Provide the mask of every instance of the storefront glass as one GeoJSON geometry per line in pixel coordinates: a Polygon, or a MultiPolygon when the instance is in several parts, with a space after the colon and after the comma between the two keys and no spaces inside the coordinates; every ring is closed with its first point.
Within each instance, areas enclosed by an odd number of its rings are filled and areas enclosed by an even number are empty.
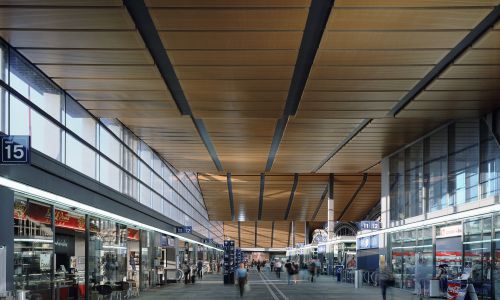
{"type": "Polygon", "coordinates": [[[52,220],[52,207],[29,199],[21,198],[16,198],[14,208],[14,286],[17,291],[28,291],[27,296],[28,299],[52,299],[53,287],[54,243],[54,236],[52,220]]]}
{"type": "Polygon", "coordinates": [[[479,299],[488,299],[492,289],[491,280],[491,240],[492,218],[486,218],[482,219],[472,220],[464,223],[464,273],[468,273],[478,295],[479,299]]]}
{"type": "Polygon", "coordinates": [[[100,285],[105,284],[109,285],[123,281],[127,274],[127,226],[115,222],[94,217],[90,217],[89,261],[89,276],[90,282],[94,285],[100,285]]]}
{"type": "Polygon", "coordinates": [[[448,265],[448,273],[450,278],[454,278],[462,273],[462,223],[454,223],[452,224],[441,225],[436,227],[436,250],[435,265],[436,267],[443,264],[448,265]]]}
{"type": "Polygon", "coordinates": [[[500,299],[500,214],[497,214],[497,215],[494,220],[494,226],[495,230],[494,241],[495,241],[494,246],[494,252],[495,250],[494,259],[494,265],[493,272],[495,296],[495,299],[500,299]]]}

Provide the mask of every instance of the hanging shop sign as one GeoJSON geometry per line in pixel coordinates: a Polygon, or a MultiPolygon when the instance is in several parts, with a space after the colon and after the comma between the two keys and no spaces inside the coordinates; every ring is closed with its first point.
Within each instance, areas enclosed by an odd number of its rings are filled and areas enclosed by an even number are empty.
{"type": "MultiPolygon", "coordinates": [[[[51,224],[51,210],[49,206],[43,206],[30,202],[29,203],[17,201],[14,206],[14,218],[20,220],[28,220],[48,225],[51,224]]],[[[85,231],[85,217],[73,215],[68,212],[56,209],[55,208],[55,212],[54,220],[55,226],[58,227],[76,230],[85,231]]]]}
{"type": "Polygon", "coordinates": [[[31,140],[29,136],[12,135],[14,136],[0,136],[0,143],[1,147],[0,156],[0,164],[16,165],[29,164],[30,162],[30,156],[31,140]]]}

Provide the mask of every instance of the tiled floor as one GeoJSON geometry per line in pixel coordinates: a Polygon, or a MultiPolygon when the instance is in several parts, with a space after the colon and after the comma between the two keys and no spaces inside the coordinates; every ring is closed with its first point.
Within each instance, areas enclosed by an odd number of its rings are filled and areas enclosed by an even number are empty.
{"type": "MultiPolygon", "coordinates": [[[[251,271],[249,275],[249,290],[245,292],[243,298],[263,300],[267,299],[276,300],[299,299],[320,299],[363,300],[382,299],[380,289],[371,287],[364,287],[360,289],[355,289],[353,284],[337,284],[332,277],[320,276],[319,280],[313,283],[304,280],[291,285],[287,284],[286,274],[281,274],[281,279],[277,279],[274,273],[258,273],[251,271]]],[[[148,300],[157,299],[200,300],[209,299],[236,299],[240,298],[237,286],[223,284],[221,274],[206,274],[202,280],[197,280],[195,284],[184,285],[184,283],[176,284],[171,284],[162,288],[158,288],[142,293],[140,299],[148,300]]],[[[389,290],[387,300],[412,299],[417,299],[416,297],[408,293],[398,290],[389,290]]]]}

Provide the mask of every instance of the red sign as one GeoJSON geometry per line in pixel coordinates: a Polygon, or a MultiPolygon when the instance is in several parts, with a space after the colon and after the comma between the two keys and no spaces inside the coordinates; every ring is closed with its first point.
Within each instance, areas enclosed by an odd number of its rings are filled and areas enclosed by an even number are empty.
{"type": "MultiPolygon", "coordinates": [[[[26,206],[26,202],[20,201],[16,201],[14,208],[14,219],[23,220],[28,220],[34,222],[50,225],[51,223],[51,214],[50,207],[36,204],[31,202],[26,206]]],[[[66,211],[55,209],[55,217],[54,215],[55,226],[74,230],[85,231],[85,217],[83,216],[74,215],[66,211]]]]}
{"type": "Polygon", "coordinates": [[[461,282],[459,281],[448,281],[447,298],[449,300],[456,300],[459,293],[461,289],[461,282]]]}

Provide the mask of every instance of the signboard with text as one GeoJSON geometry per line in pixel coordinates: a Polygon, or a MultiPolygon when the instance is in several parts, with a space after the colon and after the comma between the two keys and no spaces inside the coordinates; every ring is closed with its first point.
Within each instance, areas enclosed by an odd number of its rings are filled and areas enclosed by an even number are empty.
{"type": "Polygon", "coordinates": [[[182,227],[177,227],[176,230],[177,233],[187,233],[191,234],[192,232],[192,226],[180,226],[182,227]]]}
{"type": "Polygon", "coordinates": [[[379,221],[360,221],[358,224],[359,229],[362,230],[377,230],[381,229],[381,225],[379,221]]]}
{"type": "Polygon", "coordinates": [[[26,164],[30,164],[30,153],[31,143],[30,136],[0,136],[0,144],[1,148],[0,155],[0,164],[8,164],[13,165],[26,164]]]}

